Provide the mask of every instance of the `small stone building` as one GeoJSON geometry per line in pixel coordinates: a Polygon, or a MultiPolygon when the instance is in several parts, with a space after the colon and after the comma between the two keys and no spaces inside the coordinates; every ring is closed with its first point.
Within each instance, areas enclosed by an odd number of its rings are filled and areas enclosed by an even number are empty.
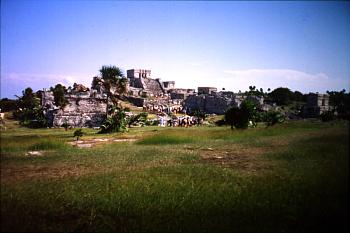
{"type": "Polygon", "coordinates": [[[307,97],[307,102],[305,106],[303,106],[302,113],[303,117],[308,118],[317,117],[321,114],[325,112],[330,110],[329,101],[329,96],[328,94],[310,93],[309,94],[307,97]]]}
{"type": "Polygon", "coordinates": [[[167,91],[175,88],[175,81],[164,81],[161,83],[164,90],[164,91],[168,92],[167,91]]]}
{"type": "MultiPolygon", "coordinates": [[[[168,88],[164,89],[164,82],[160,82],[160,80],[158,79],[152,79],[151,76],[151,70],[135,69],[130,69],[132,70],[127,70],[127,75],[128,83],[129,87],[133,88],[137,88],[143,91],[148,96],[160,96],[166,93],[166,89],[170,89],[171,86],[172,88],[175,84],[176,83],[171,81],[167,82],[166,83],[166,87],[168,88]]],[[[136,91],[132,92],[136,94],[136,91]]]]}
{"type": "Polygon", "coordinates": [[[217,92],[217,88],[215,87],[198,87],[198,92],[199,96],[201,94],[210,94],[208,95],[215,93],[213,92],[217,92]]]}

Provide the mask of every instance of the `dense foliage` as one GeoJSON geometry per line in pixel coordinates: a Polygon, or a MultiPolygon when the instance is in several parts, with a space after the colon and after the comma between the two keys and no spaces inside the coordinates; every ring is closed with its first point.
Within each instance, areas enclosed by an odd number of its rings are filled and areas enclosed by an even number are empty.
{"type": "Polygon", "coordinates": [[[29,87],[22,91],[22,97],[18,97],[16,110],[14,113],[14,117],[19,120],[21,125],[28,127],[35,128],[46,127],[47,125],[47,121],[43,113],[43,111],[41,105],[41,100],[37,96],[30,87],[29,87]]]}
{"type": "Polygon", "coordinates": [[[327,112],[323,112],[320,116],[320,119],[324,122],[326,122],[331,121],[335,119],[335,116],[333,112],[331,111],[325,111],[327,112]]]}
{"type": "Polygon", "coordinates": [[[332,110],[337,113],[339,118],[347,119],[350,120],[350,93],[346,93],[345,89],[343,89],[343,90],[339,92],[335,91],[327,91],[327,92],[329,95],[329,105],[332,106],[332,110]]]}
{"type": "Polygon", "coordinates": [[[280,87],[273,90],[273,91],[269,93],[269,97],[270,96],[272,101],[276,103],[276,104],[281,106],[282,105],[286,105],[290,103],[291,102],[293,93],[289,88],[280,87]]]}
{"type": "Polygon", "coordinates": [[[119,132],[123,132],[127,130],[127,121],[125,111],[122,109],[117,109],[112,115],[108,116],[104,123],[101,125],[99,133],[106,133],[119,132]]]}
{"type": "Polygon", "coordinates": [[[82,129],[77,129],[76,131],[75,129],[73,136],[76,137],[77,142],[81,136],[82,137],[84,135],[84,131],[83,133],[82,129]]]}
{"type": "MultiPolygon", "coordinates": [[[[134,124],[141,123],[143,125],[145,125],[147,120],[148,114],[147,112],[141,112],[141,113],[134,115],[129,116],[126,120],[129,128],[132,127],[130,126],[134,124]]],[[[125,109],[124,110],[125,112],[125,109]]]]}
{"type": "Polygon", "coordinates": [[[108,107],[109,100],[112,100],[113,105],[118,105],[118,98],[120,98],[120,96],[126,92],[126,89],[127,79],[125,78],[121,69],[115,66],[103,66],[100,70],[101,77],[94,77],[93,82],[92,84],[96,86],[96,85],[100,83],[103,87],[107,95],[107,111],[106,111],[108,114],[108,107]]]}
{"type": "Polygon", "coordinates": [[[285,117],[281,112],[272,110],[265,113],[266,118],[265,116],[265,121],[267,125],[267,126],[271,126],[277,124],[277,123],[281,123],[285,121],[285,117]]]}
{"type": "Polygon", "coordinates": [[[7,112],[16,110],[17,101],[12,99],[4,98],[0,100],[0,106],[1,112],[7,112]]]}
{"type": "Polygon", "coordinates": [[[53,88],[51,88],[52,93],[53,91],[55,105],[61,108],[62,109],[69,103],[67,99],[65,98],[65,94],[67,91],[66,87],[60,84],[58,84],[53,88]]]}
{"type": "Polygon", "coordinates": [[[245,101],[244,100],[240,106],[241,107],[232,107],[226,111],[224,116],[225,122],[231,126],[231,129],[233,129],[233,126],[238,129],[244,129],[248,127],[250,122],[251,122],[253,126],[255,126],[258,113],[257,110],[256,106],[252,101],[246,100],[245,101]]]}

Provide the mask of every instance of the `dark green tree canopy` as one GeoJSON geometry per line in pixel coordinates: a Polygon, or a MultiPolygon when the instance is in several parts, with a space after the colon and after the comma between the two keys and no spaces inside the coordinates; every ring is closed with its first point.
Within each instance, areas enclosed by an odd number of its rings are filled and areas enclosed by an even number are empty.
{"type": "Polygon", "coordinates": [[[346,90],[344,89],[341,91],[327,91],[327,94],[329,94],[329,103],[333,108],[333,110],[337,112],[340,116],[341,117],[349,118],[350,114],[350,93],[346,93],[346,90]]]}
{"type": "Polygon", "coordinates": [[[37,99],[35,94],[31,88],[29,87],[22,91],[22,97],[19,97],[18,102],[18,107],[24,109],[32,109],[36,107],[40,104],[40,100],[37,99]]]}
{"type": "Polygon", "coordinates": [[[123,77],[123,73],[121,69],[115,66],[103,66],[100,70],[101,78],[97,77],[96,76],[93,80],[93,85],[101,82],[104,88],[107,95],[107,99],[106,116],[108,116],[108,107],[109,99],[112,101],[113,105],[117,106],[118,104],[118,98],[120,98],[120,96],[126,92],[126,89],[127,79],[123,77]]]}
{"type": "Polygon", "coordinates": [[[50,89],[53,91],[55,105],[61,108],[62,109],[69,103],[67,99],[65,98],[65,94],[67,91],[66,87],[60,84],[58,84],[53,88],[50,89]]]}
{"type": "Polygon", "coordinates": [[[253,125],[255,125],[255,121],[257,117],[257,110],[256,106],[252,101],[246,100],[244,101],[243,101],[240,107],[232,107],[225,112],[224,118],[225,122],[231,126],[231,129],[233,129],[233,126],[238,129],[244,129],[248,127],[249,123],[249,121],[252,121],[253,125]]]}
{"type": "Polygon", "coordinates": [[[298,91],[294,91],[294,93],[292,95],[292,100],[300,102],[306,102],[306,95],[305,95],[298,91]]]}
{"type": "Polygon", "coordinates": [[[32,89],[29,87],[22,91],[22,97],[18,97],[17,104],[17,109],[14,113],[14,117],[20,121],[20,124],[28,127],[37,128],[42,127],[46,127],[47,123],[46,119],[43,113],[41,106],[41,102],[36,93],[34,93],[32,89]]]}
{"type": "MultiPolygon", "coordinates": [[[[115,90],[115,94],[119,95],[125,93],[126,91],[126,87],[127,79],[123,77],[123,73],[121,69],[115,66],[102,66],[101,70],[100,68],[101,79],[103,83],[103,85],[107,93],[107,95],[112,96],[111,89],[114,88],[115,90]]],[[[94,82],[98,81],[96,78],[94,82]]]]}
{"type": "Polygon", "coordinates": [[[12,111],[16,110],[17,101],[12,99],[4,98],[0,100],[0,107],[2,112],[5,112],[12,111]]]}
{"type": "Polygon", "coordinates": [[[280,106],[283,105],[287,105],[291,102],[293,94],[293,92],[288,88],[280,87],[275,89],[267,95],[269,95],[269,96],[272,100],[274,102],[278,105],[280,106]]]}

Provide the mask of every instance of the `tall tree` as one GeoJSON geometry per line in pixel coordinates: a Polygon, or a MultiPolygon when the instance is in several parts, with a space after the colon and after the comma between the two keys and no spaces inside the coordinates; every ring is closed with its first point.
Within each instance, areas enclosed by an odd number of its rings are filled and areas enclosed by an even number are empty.
{"type": "Polygon", "coordinates": [[[127,79],[123,77],[123,73],[120,68],[119,68],[115,66],[102,66],[101,70],[100,68],[101,79],[104,88],[107,95],[107,100],[106,115],[108,115],[108,102],[110,98],[114,104],[117,105],[118,103],[118,98],[120,98],[120,96],[126,92],[126,87],[127,79]]]}
{"type": "Polygon", "coordinates": [[[224,118],[225,122],[231,126],[231,129],[233,129],[233,126],[238,129],[244,129],[248,127],[250,121],[252,122],[253,126],[256,126],[257,113],[256,106],[253,102],[249,100],[244,100],[246,101],[243,101],[240,107],[232,107],[228,109],[225,113],[224,118]]]}
{"type": "Polygon", "coordinates": [[[289,104],[292,98],[293,94],[293,92],[291,92],[289,88],[285,88],[281,87],[275,89],[267,95],[269,95],[271,97],[272,101],[276,102],[277,105],[285,105],[289,104]]]}
{"type": "Polygon", "coordinates": [[[25,108],[32,109],[36,106],[37,100],[35,94],[31,88],[29,87],[22,91],[22,97],[20,97],[16,96],[19,98],[18,105],[19,107],[24,109],[25,108]]]}
{"type": "Polygon", "coordinates": [[[60,84],[57,84],[52,90],[53,92],[55,105],[60,107],[62,109],[69,103],[67,99],[65,98],[65,94],[67,90],[66,87],[60,84]]]}
{"type": "Polygon", "coordinates": [[[349,118],[350,112],[350,93],[346,93],[346,91],[344,88],[343,90],[339,92],[337,91],[327,91],[327,94],[329,94],[329,105],[333,107],[333,110],[337,112],[340,117],[342,117],[349,118]]]}
{"type": "Polygon", "coordinates": [[[30,87],[29,87],[22,91],[22,97],[18,97],[17,104],[17,109],[14,113],[14,117],[20,120],[21,125],[25,125],[24,126],[37,128],[38,127],[45,127],[47,124],[45,117],[42,110],[40,100],[30,87]]]}

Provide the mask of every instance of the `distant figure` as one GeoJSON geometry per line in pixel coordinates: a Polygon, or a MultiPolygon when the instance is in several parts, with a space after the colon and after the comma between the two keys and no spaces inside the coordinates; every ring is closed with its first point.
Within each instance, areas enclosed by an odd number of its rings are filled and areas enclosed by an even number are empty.
{"type": "MultiPolygon", "coordinates": [[[[4,113],[0,113],[0,124],[1,128],[0,126],[1,129],[5,129],[6,130],[5,122],[4,118],[5,120],[5,116],[4,113]]],[[[1,112],[1,108],[0,110],[1,112]]]]}

